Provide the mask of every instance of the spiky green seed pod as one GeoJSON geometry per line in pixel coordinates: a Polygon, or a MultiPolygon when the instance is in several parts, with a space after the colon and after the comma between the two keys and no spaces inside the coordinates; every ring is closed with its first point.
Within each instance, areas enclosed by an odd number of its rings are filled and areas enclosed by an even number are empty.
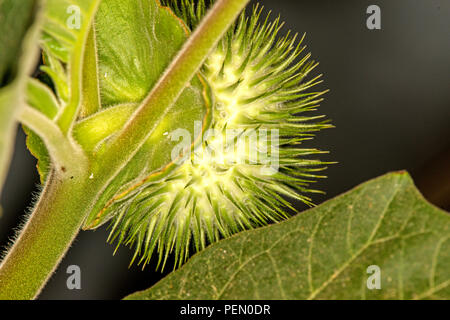
{"type": "MultiPolygon", "coordinates": [[[[320,76],[305,80],[317,64],[309,59],[309,54],[299,58],[305,48],[301,46],[303,38],[297,43],[297,36],[277,37],[282,26],[279,18],[269,23],[269,14],[263,22],[260,18],[262,10],[256,7],[250,16],[243,13],[204,64],[203,71],[214,98],[210,128],[216,133],[204,138],[191,155],[185,156],[184,162],[162,180],[147,182],[130,192],[118,198],[105,209],[113,218],[112,229],[109,241],[136,247],[133,262],[140,256],[139,263],[147,264],[156,248],[159,257],[158,266],[164,266],[170,253],[175,253],[175,265],[179,266],[187,259],[191,246],[200,251],[210,242],[214,242],[240,231],[280,221],[289,216],[289,212],[295,210],[287,199],[295,199],[312,206],[311,200],[305,193],[319,192],[308,187],[312,180],[320,177],[317,172],[323,170],[325,163],[304,157],[323,152],[316,149],[303,149],[298,146],[304,140],[312,139],[313,132],[330,127],[327,121],[319,120],[324,116],[310,116],[304,115],[316,109],[324,92],[311,92],[311,88],[320,82],[320,76]],[[230,138],[229,132],[236,133],[230,138]]],[[[163,5],[169,5],[193,29],[205,12],[204,1],[195,7],[189,0],[177,5],[175,1],[164,1],[163,5]]]]}

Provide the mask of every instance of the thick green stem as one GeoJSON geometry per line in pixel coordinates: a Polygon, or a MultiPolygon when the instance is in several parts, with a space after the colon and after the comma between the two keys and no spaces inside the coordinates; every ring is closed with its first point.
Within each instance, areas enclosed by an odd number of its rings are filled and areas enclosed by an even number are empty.
{"type": "Polygon", "coordinates": [[[63,257],[80,229],[82,223],[89,208],[89,191],[85,187],[88,177],[82,176],[72,177],[68,171],[63,179],[53,173],[49,178],[41,198],[17,240],[0,266],[0,299],[31,299],[36,297],[63,257]]]}

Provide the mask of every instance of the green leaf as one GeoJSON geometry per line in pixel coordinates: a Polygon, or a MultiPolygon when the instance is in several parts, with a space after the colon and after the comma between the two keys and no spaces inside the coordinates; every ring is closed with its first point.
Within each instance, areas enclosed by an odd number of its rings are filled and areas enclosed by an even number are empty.
{"type": "Polygon", "coordinates": [[[95,35],[98,52],[99,73],[102,108],[125,103],[140,103],[154,85],[185,41],[188,35],[186,27],[168,10],[159,7],[156,1],[140,0],[131,3],[118,0],[103,0],[96,17],[95,30],[95,35]]]}
{"type": "Polygon", "coordinates": [[[130,295],[125,299],[450,299],[450,215],[428,203],[415,187],[409,175],[403,171],[386,175],[363,184],[353,190],[280,224],[245,232],[216,244],[196,255],[183,267],[147,290],[130,295]],[[375,264],[381,268],[381,290],[369,290],[366,285],[368,277],[367,268],[375,264]]]}
{"type": "Polygon", "coordinates": [[[35,46],[36,29],[33,25],[37,12],[37,1],[33,0],[0,0],[0,72],[0,191],[6,175],[13,149],[16,126],[17,126],[16,117],[23,103],[21,95],[24,85],[24,75],[30,71],[37,53],[35,46]]]}

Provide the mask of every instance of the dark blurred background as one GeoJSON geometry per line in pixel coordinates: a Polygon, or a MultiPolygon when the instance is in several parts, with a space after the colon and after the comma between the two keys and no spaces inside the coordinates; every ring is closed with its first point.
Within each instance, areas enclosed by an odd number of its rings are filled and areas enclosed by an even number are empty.
{"type": "MultiPolygon", "coordinates": [[[[320,203],[370,179],[390,171],[405,169],[410,172],[421,191],[430,201],[444,209],[450,210],[450,0],[390,0],[376,1],[354,0],[311,0],[305,1],[267,0],[259,2],[286,21],[285,31],[289,29],[306,34],[305,42],[314,58],[321,62],[317,72],[324,74],[324,88],[331,89],[320,109],[320,113],[329,116],[336,128],[318,134],[316,139],[307,145],[331,151],[330,155],[323,156],[324,160],[340,162],[327,170],[328,178],[315,185],[328,193],[324,196],[315,196],[315,202],[320,203]],[[370,30],[366,29],[367,7],[373,4],[380,5],[382,17],[382,30],[370,30]]],[[[155,265],[150,265],[143,271],[137,266],[127,268],[133,251],[122,246],[113,257],[114,246],[106,244],[107,230],[102,228],[94,232],[81,232],[41,295],[40,299],[118,299],[137,290],[148,288],[165,275],[154,271],[155,265]],[[82,273],[82,289],[70,291],[66,288],[67,267],[73,264],[80,266],[82,273]]],[[[4,210],[0,220],[0,245],[6,245],[31,204],[39,183],[34,159],[25,148],[25,138],[21,129],[18,133],[16,149],[10,172],[1,200],[4,210]]]]}

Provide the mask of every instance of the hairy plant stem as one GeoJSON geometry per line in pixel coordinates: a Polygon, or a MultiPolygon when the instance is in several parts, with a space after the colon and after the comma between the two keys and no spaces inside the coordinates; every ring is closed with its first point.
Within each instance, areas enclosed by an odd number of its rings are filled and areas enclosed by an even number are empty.
{"type": "MultiPolygon", "coordinates": [[[[249,0],[218,0],[170,66],[111,146],[101,158],[96,158],[90,164],[84,156],[75,155],[73,159],[68,159],[62,154],[55,160],[53,171],[48,178],[46,186],[39,201],[17,240],[0,265],[0,299],[35,299],[56,268],[80,229],[82,224],[98,197],[107,185],[133,156],[153,131],[149,126],[155,113],[160,115],[173,104],[200,67],[207,56],[230,26],[249,0]],[[94,170],[96,179],[90,179],[94,170]]],[[[58,133],[51,128],[38,131],[39,126],[28,113],[23,114],[24,120],[30,126],[37,125],[36,130],[48,145],[49,150],[63,148],[57,141],[70,144],[70,140],[58,139],[70,132],[71,121],[74,117],[75,108],[70,108],[57,120],[63,133],[58,133]]],[[[36,121],[42,120],[39,116],[36,121]]]]}
{"type": "Polygon", "coordinates": [[[45,188],[38,203],[15,243],[0,266],[0,300],[7,299],[33,299],[39,294],[42,288],[57,266],[77,234],[89,207],[89,198],[90,192],[86,188],[87,177],[82,175],[72,178],[70,170],[61,177],[54,172],[50,174],[45,188]]]}

